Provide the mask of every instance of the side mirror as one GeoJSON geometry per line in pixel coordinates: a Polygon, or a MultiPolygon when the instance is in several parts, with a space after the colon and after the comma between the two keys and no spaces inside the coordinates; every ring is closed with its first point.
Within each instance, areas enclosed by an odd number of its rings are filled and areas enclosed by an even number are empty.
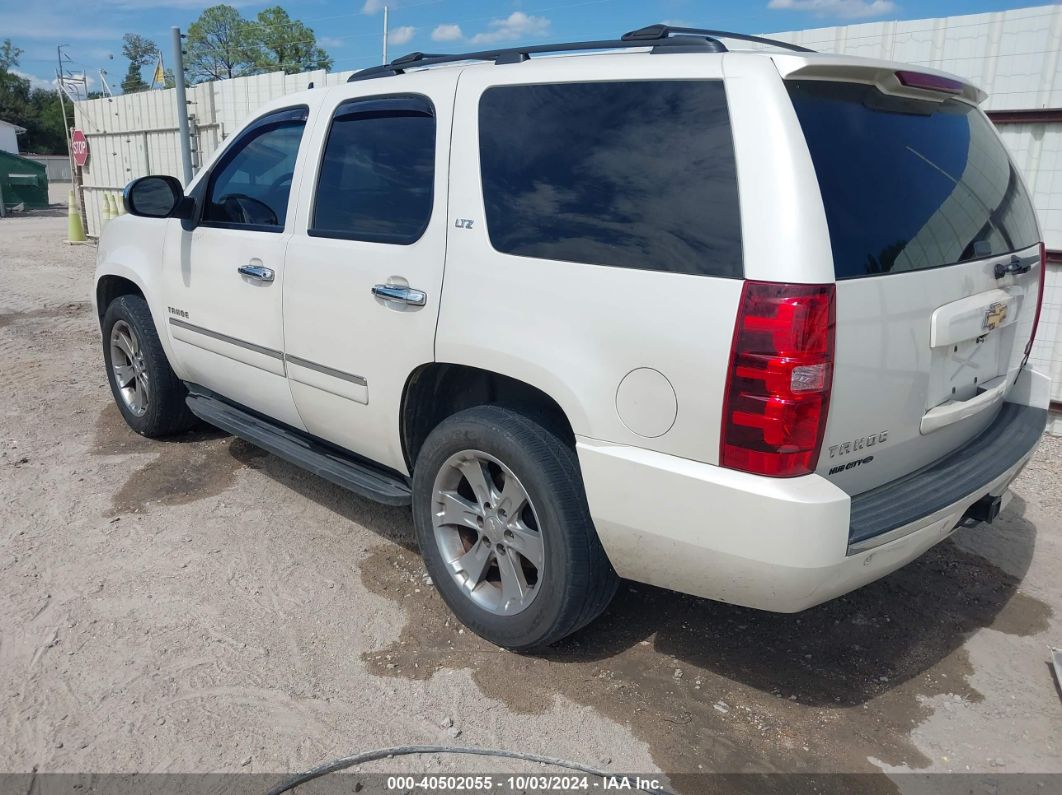
{"type": "Polygon", "coordinates": [[[126,210],[130,215],[153,218],[166,218],[175,215],[177,210],[185,203],[183,188],[179,180],[172,176],[164,175],[153,175],[136,179],[129,183],[124,190],[123,201],[126,210]]]}

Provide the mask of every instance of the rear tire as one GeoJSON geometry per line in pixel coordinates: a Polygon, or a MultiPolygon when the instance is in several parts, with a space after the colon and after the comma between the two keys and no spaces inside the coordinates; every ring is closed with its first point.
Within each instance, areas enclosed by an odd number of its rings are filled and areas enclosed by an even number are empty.
{"type": "Polygon", "coordinates": [[[480,406],[452,415],[432,431],[418,455],[413,478],[413,513],[419,544],[428,571],[446,604],[470,630],[499,646],[519,651],[550,645],[587,624],[608,607],[619,581],[599,541],[589,513],[575,451],[546,428],[518,412],[495,406],[480,406]]]}
{"type": "Polygon", "coordinates": [[[124,295],[115,299],[107,308],[102,321],[104,357],[109,382],[115,401],[127,424],[140,435],[153,438],[173,435],[190,429],[197,421],[184,402],[188,391],[169,365],[146,301],[140,295],[124,295]]]}

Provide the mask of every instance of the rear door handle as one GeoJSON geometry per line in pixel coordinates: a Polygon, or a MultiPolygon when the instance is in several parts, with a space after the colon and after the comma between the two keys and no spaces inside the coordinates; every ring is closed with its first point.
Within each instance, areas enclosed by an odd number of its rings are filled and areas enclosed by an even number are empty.
{"type": "Polygon", "coordinates": [[[275,270],[259,265],[253,265],[250,264],[238,267],[238,272],[242,275],[263,282],[273,282],[275,277],[275,270]]]}
{"type": "Polygon", "coordinates": [[[427,297],[425,292],[405,286],[386,284],[376,284],[371,291],[373,295],[385,301],[415,306],[425,306],[427,297]]]}

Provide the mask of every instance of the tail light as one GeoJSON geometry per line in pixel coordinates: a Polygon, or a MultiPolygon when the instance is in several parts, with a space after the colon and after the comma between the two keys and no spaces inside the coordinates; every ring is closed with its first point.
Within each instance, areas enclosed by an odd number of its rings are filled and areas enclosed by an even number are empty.
{"type": "Polygon", "coordinates": [[[835,286],[789,284],[745,281],[735,326],[724,403],[721,439],[720,463],[725,467],[773,477],[790,477],[811,473],[818,458],[826,422],[832,379],[835,325],[835,286]]]}
{"type": "Polygon", "coordinates": [[[1031,353],[1033,347],[1041,313],[1046,284],[1047,258],[1046,247],[1044,243],[1040,243],[1040,263],[1039,290],[1030,337],[1025,350],[1025,354],[1026,360],[1031,353]]]}

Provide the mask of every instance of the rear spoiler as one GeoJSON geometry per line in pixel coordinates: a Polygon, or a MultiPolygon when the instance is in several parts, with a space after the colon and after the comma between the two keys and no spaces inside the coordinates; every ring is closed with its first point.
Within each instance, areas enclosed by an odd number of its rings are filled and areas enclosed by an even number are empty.
{"type": "Polygon", "coordinates": [[[876,85],[884,93],[931,101],[943,101],[949,98],[959,98],[971,104],[979,105],[988,97],[987,93],[958,76],[931,68],[894,62],[845,56],[809,56],[784,54],[771,56],[784,80],[803,79],[853,82],[876,85]]]}

